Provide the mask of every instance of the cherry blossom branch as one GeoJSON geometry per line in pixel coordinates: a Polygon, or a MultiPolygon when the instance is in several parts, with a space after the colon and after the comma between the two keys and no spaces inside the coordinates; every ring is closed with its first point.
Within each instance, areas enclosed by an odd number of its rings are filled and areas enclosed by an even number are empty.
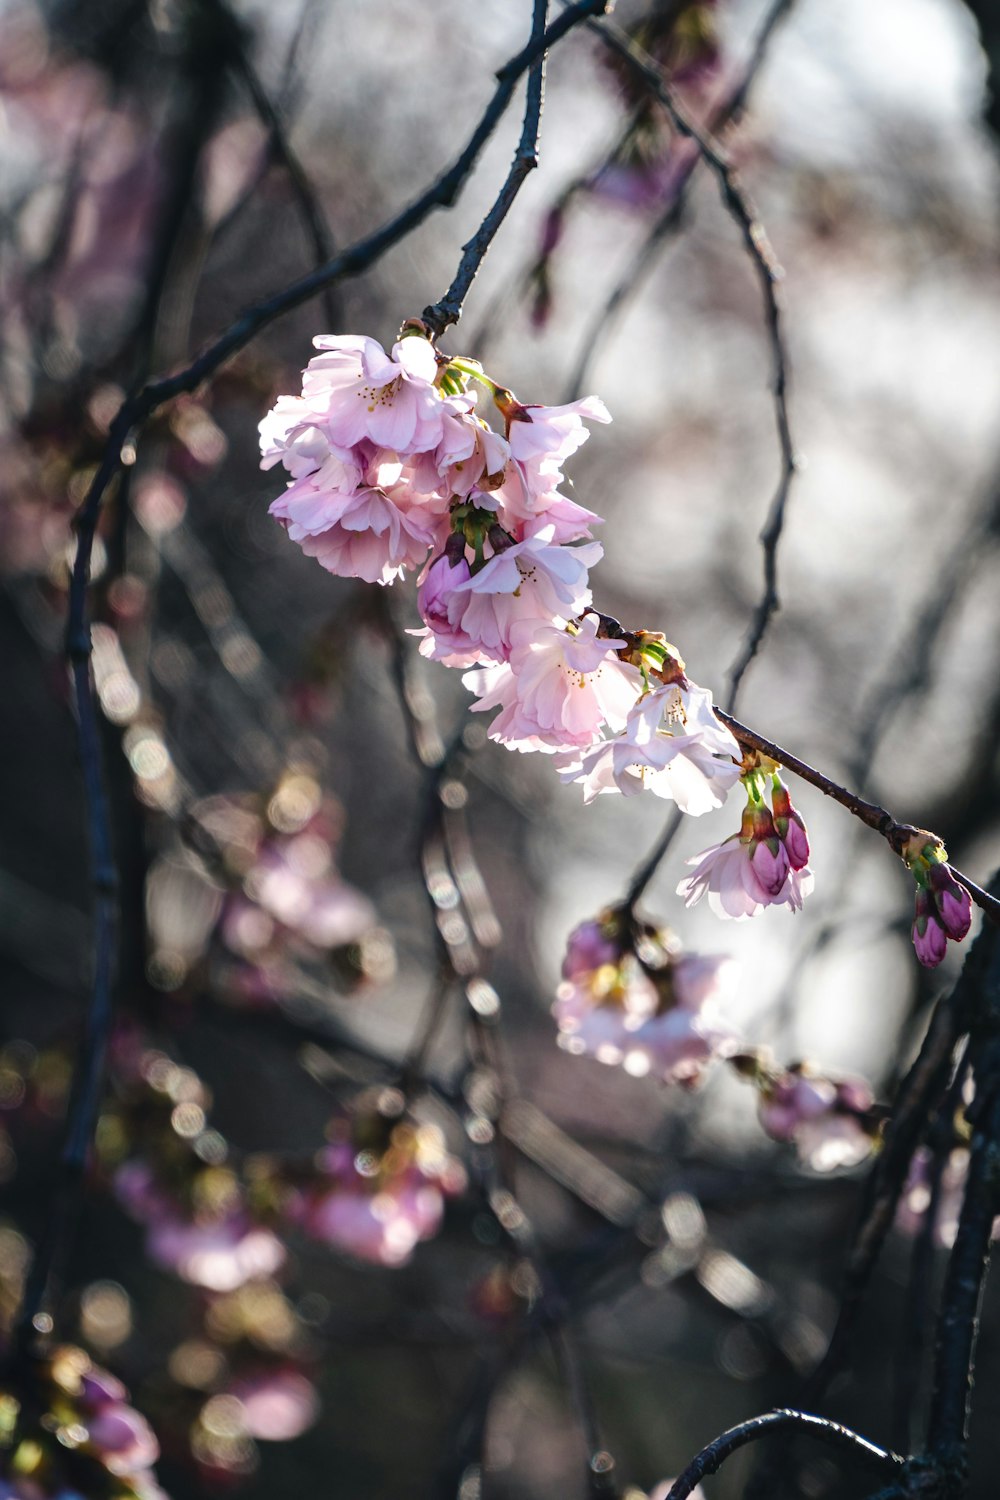
{"type": "MultiPolygon", "coordinates": [[[[716,714],[744,747],[756,750],[776,761],[841,805],[867,826],[882,836],[898,855],[912,835],[926,831],[899,821],[886,809],[841,786],[823,773],[734,718],[727,712],[717,708],[716,714]]],[[[1000,899],[985,890],[954,866],[950,866],[956,879],[993,923],[1000,923],[1000,899]]]]}
{"type": "MultiPolygon", "coordinates": [[[[423,318],[435,336],[440,336],[446,328],[459,321],[465,299],[493,240],[527,177],[538,165],[537,149],[544,95],[545,54],[543,50],[532,65],[528,78],[525,110],[521,134],[510,169],[496,200],[473,237],[462,246],[463,253],[456,276],[440,301],[424,309],[423,318]]],[[[545,33],[549,0],[534,0],[531,43],[538,44],[545,33]]]]}
{"type": "Polygon", "coordinates": [[[967,955],[962,975],[953,991],[939,1001],[918,1054],[899,1089],[887,1125],[883,1145],[866,1180],[858,1222],[845,1271],[839,1312],[826,1352],[808,1382],[805,1395],[810,1402],[818,1400],[840,1366],[854,1328],[864,1294],[891,1228],[912,1158],[926,1128],[928,1119],[945,1092],[954,1048],[962,1028],[970,977],[978,963],[977,947],[993,936],[992,929],[985,929],[967,955]]]}
{"type": "MultiPolygon", "coordinates": [[[[915,1238],[910,1263],[909,1283],[895,1363],[893,1429],[895,1440],[907,1453],[913,1448],[913,1421],[916,1410],[927,1344],[926,1311],[930,1303],[944,1173],[954,1141],[954,1123],[946,1103],[938,1122],[928,1177],[928,1200],[921,1225],[915,1238]]],[[[963,1068],[953,1083],[951,1095],[960,1090],[966,1075],[963,1068]]]]}
{"type": "Polygon", "coordinates": [[[974,1027],[973,1071],[977,1096],[966,1113],[974,1128],[967,1181],[956,1239],[949,1259],[942,1299],[936,1346],[933,1387],[927,1434],[927,1454],[946,1471],[965,1471],[981,1299],[989,1267],[993,1223],[1000,1206],[1000,1042],[995,1033],[1000,1005],[1000,975],[996,961],[987,970],[981,1008],[974,1027]]]}
{"type": "Polygon", "coordinates": [[[891,1472],[901,1472],[905,1459],[892,1451],[883,1449],[843,1425],[815,1415],[789,1409],[779,1409],[751,1419],[728,1430],[708,1444],[687,1466],[669,1490],[666,1500],[687,1500],[702,1478],[715,1474],[726,1460],[742,1447],[780,1430],[805,1431],[832,1445],[864,1457],[891,1472]]]}
{"type": "Polygon", "coordinates": [[[731,711],[735,705],[745,672],[758,652],[772,618],[779,608],[777,585],[777,552],[782,533],[788,497],[799,464],[792,437],[787,406],[788,360],[785,347],[781,307],[776,288],[783,274],[769,245],[763,224],[723,150],[680,107],[651,58],[620,29],[605,20],[590,19],[587,23],[613,51],[625,59],[642,78],[666,112],[677,133],[696,144],[700,156],[717,180],[725,207],[738,226],[761,287],[772,358],[774,410],[782,467],[761,538],[764,560],[764,590],[740,652],[731,669],[728,702],[731,711]]]}
{"type": "MultiPolygon", "coordinates": [[[[615,317],[639,289],[661,246],[675,234],[682,225],[691,183],[696,169],[703,158],[697,149],[687,161],[679,164],[678,179],[672,184],[668,200],[654,220],[646,236],[600,308],[585,336],[565,397],[567,403],[580,398],[594,358],[615,317]]],[[[707,129],[713,136],[736,120],[744,110],[751,87],[765,59],[771,37],[781,19],[791,10],[794,0],[775,0],[761,26],[750,57],[732,92],[713,112],[707,129]]]]}

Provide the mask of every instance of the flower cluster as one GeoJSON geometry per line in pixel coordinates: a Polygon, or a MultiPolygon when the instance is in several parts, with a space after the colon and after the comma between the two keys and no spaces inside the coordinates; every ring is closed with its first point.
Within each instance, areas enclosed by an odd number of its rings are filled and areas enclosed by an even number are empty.
{"type": "Polygon", "coordinates": [[[392,964],[391,944],[367,898],[339,875],[335,857],[344,814],[335,799],[323,793],[314,775],[304,768],[290,768],[260,796],[236,797],[220,795],[199,801],[190,811],[187,844],[161,855],[147,881],[147,906],[151,941],[150,976],[160,989],[177,990],[210,952],[212,988],[230,1003],[261,1007],[273,1005],[295,989],[295,968],[322,963],[334,967],[345,988],[370,975],[384,975],[392,964]]]}
{"type": "Polygon", "coordinates": [[[786,1069],[776,1067],[765,1053],[740,1054],[732,1059],[736,1072],[759,1091],[759,1120],[766,1134],[774,1140],[795,1144],[801,1161],[815,1171],[824,1172],[855,1166],[870,1156],[879,1138],[881,1117],[869,1085],[860,1078],[835,1079],[821,1074],[806,1063],[797,1063],[786,1069]]]}
{"type": "Polygon", "coordinates": [[[129,1404],[128,1391],[118,1379],[93,1363],[82,1349],[65,1345],[31,1364],[29,1393],[23,1400],[8,1391],[0,1390],[0,1492],[10,1500],[41,1500],[48,1496],[84,1495],[129,1500],[167,1500],[152,1471],[159,1454],[159,1444],[146,1419],[129,1404]]]}
{"type": "Polygon", "coordinates": [[[273,1281],[256,1281],[207,1301],[202,1336],[185,1339],[173,1350],[167,1366],[172,1388],[166,1409],[179,1443],[186,1443],[200,1475],[216,1486],[246,1476],[258,1466],[257,1442],[291,1441],[309,1428],[319,1416],[319,1397],[308,1371],[316,1353],[309,1332],[290,1301],[273,1281]]]}
{"type": "Polygon", "coordinates": [[[618,1064],[635,1077],[651,1074],[666,1082],[695,1083],[711,1059],[735,1050],[736,1035],[720,1012],[735,983],[736,965],[728,958],[683,953],[673,934],[640,921],[621,909],[604,912],[597,919],[581,923],[570,936],[553,1011],[558,1025],[560,1045],[573,1054],[590,1054],[603,1063],[618,1064]]]}
{"type": "Polygon", "coordinates": [[[262,465],[283,464],[291,477],[287,490],[270,508],[293,539],[332,572],[388,585],[409,570],[420,570],[421,653],[467,673],[462,680],[477,699],[474,712],[497,712],[488,735],[513,750],[557,754],[564,779],[581,783],[587,800],[600,793],[651,790],[695,814],[720,806],[739,774],[740,747],[712,712],[710,693],[686,679],[683,662],[660,635],[625,632],[592,609],[588,570],[603,554],[590,529],[600,519],[564,493],[564,464],[588,437],[586,422],[611,420],[594,396],[562,407],[523,404],[472,361],[436,353],[422,324],[410,323],[389,356],[370,338],[320,336],[299,397],[282,397],[261,424],[262,465]],[[476,414],[474,383],[486,386],[503,421],[502,434],[476,414]]]}
{"type": "Polygon", "coordinates": [[[403,1112],[403,1100],[393,1089],[374,1100],[362,1099],[352,1117],[334,1119],[329,1129],[329,1143],[318,1155],[313,1168],[289,1179],[288,1195],[282,1211],[308,1235],[358,1260],[389,1267],[407,1264],[417,1244],[436,1235],[441,1226],[446,1199],[463,1191],[467,1180],[461,1163],[447,1152],[442,1132],[432,1124],[410,1120],[403,1112]]]}
{"type": "Polygon", "coordinates": [[[913,943],[919,960],[927,967],[936,967],[944,958],[949,938],[960,942],[967,934],[971,924],[971,900],[969,894],[956,879],[947,859],[947,850],[932,834],[917,829],[909,838],[901,853],[916,882],[915,918],[912,929],[913,943]]]}
{"type": "Polygon", "coordinates": [[[804,824],[776,770],[754,769],[742,777],[748,800],[739,833],[688,860],[697,869],[676,887],[689,907],[707,894],[710,907],[720,917],[742,920],[756,914],[768,905],[786,905],[795,910],[801,909],[804,897],[812,890],[814,879],[808,866],[809,846],[804,824]],[[771,779],[771,808],[766,803],[766,780],[771,779]]]}
{"type": "Polygon", "coordinates": [[[208,1124],[209,1093],[196,1074],[155,1050],[140,1050],[131,1067],[120,1058],[116,1074],[120,1099],[101,1119],[98,1141],[105,1166],[111,1170],[114,1191],[121,1205],[146,1229],[146,1250],[153,1263],[192,1284],[214,1292],[228,1292],[252,1280],[270,1276],[286,1259],[282,1242],[259,1217],[239,1176],[227,1163],[228,1149],[224,1138],[208,1124]]]}

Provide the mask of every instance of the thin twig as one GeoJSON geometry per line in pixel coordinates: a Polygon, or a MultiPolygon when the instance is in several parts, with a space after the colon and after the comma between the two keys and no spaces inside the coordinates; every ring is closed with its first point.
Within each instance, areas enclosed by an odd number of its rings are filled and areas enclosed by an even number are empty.
{"type": "MultiPolygon", "coordinates": [[[[520,139],[509,171],[496,200],[472,238],[463,245],[463,253],[456,275],[441,301],[424,309],[423,318],[436,336],[459,321],[466,296],[496,234],[527,177],[538,165],[537,149],[544,95],[545,54],[543,51],[532,66],[528,79],[525,109],[520,139]]],[[[545,33],[549,0],[534,0],[530,43],[538,45],[545,33]]]]}
{"type": "Polygon", "coordinates": [[[779,604],[777,588],[777,552],[783,529],[787,501],[798,463],[790,428],[787,403],[788,361],[784,339],[782,313],[777,288],[782,275],[761,222],[724,151],[687,115],[663,80],[653,60],[619,28],[604,20],[591,19],[586,24],[640,75],[681,136],[694,142],[702,159],[717,179],[724,206],[739,228],[762,290],[772,361],[774,411],[781,458],[781,471],[761,538],[764,560],[764,590],[742,647],[730,673],[728,706],[734,708],[745,672],[758,651],[779,604]]]}
{"type": "Polygon", "coordinates": [[[905,1461],[899,1454],[881,1448],[843,1425],[809,1413],[787,1409],[780,1409],[758,1416],[727,1430],[705,1447],[688,1465],[674,1483],[665,1500],[685,1500],[704,1477],[714,1474],[730,1456],[741,1448],[777,1430],[802,1430],[834,1446],[850,1451],[891,1471],[900,1471],[905,1461]]]}
{"type": "MultiPolygon", "coordinates": [[[[932,839],[937,836],[899,821],[887,810],[840,785],[824,774],[720,709],[716,709],[717,716],[731,731],[738,742],[773,759],[840,804],[867,826],[885,838],[895,852],[900,853],[911,836],[922,832],[932,839]]],[[[963,885],[973,900],[994,923],[1000,923],[1000,900],[985,890],[954,866],[950,866],[956,880],[963,885]]]]}
{"type": "MultiPolygon", "coordinates": [[[[254,108],[269,134],[269,156],[277,160],[284,169],[308,231],[317,265],[329,262],[335,254],[335,244],[331,230],[312,183],[290,141],[278,106],[272,101],[255,68],[250,57],[245,25],[219,0],[215,0],[218,10],[226,16],[233,31],[235,47],[235,66],[241,77],[254,108]]],[[[329,285],[323,291],[323,304],[329,327],[332,332],[341,324],[341,313],[334,285],[329,285]]]]}
{"type": "Polygon", "coordinates": [[[622,904],[627,913],[632,913],[645,891],[670,847],[683,822],[684,815],[679,808],[674,808],[659,839],[647,857],[634,874],[622,904]]]}
{"type": "MultiPolygon", "coordinates": [[[[703,158],[695,146],[686,160],[677,162],[677,176],[671,184],[668,197],[638,248],[592,321],[584,337],[576,365],[567,386],[565,401],[572,402],[580,397],[594,359],[614,320],[639,290],[662,245],[679,230],[683,222],[693,175],[703,158]]],[[[774,0],[757,36],[750,58],[729,96],[721,102],[711,114],[707,130],[714,135],[736,120],[743,111],[754,80],[765,59],[770,39],[780,20],[790,11],[794,0],[774,0]]]]}

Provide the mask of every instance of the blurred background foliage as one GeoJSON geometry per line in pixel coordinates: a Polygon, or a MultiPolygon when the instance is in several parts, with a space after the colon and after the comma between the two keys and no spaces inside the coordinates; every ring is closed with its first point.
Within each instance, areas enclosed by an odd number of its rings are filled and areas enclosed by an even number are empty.
{"type": "MultiPolygon", "coordinates": [[[[178,399],[153,420],[102,520],[94,577],[95,667],[123,885],[120,1051],[58,1330],[120,1373],[161,1436],[160,1479],[176,1500],[241,1484],[247,1496],[317,1489],[369,1499],[453,1494],[461,1456],[488,1411],[483,1493],[532,1500],[583,1493],[579,1414],[530,1310],[538,1289],[476,1192],[450,1194],[441,1231],[402,1265],[366,1264],[293,1234],[286,1259],[236,1289],[182,1286],[108,1187],[153,1117],[174,1172],[216,1170],[219,1192],[260,1192],[275,1158],[311,1160],[334,1114],[368,1088],[393,1090],[435,995],[436,951],[416,852],[428,794],[398,703],[384,597],[316,568],[266,515],[276,479],[257,470],[256,424],[279,391],[294,390],[314,332],[366,332],[389,345],[401,321],[440,295],[502,179],[518,128],[504,120],[458,206],[433,216],[371,270],[282,319],[195,396],[178,399]],[[246,1381],[285,1377],[286,1442],[254,1441],[246,1381]],[[141,1049],[160,1049],[184,1075],[150,1074],[141,1049]]],[[[529,8],[484,1],[222,4],[212,0],[6,0],[0,8],[0,450],[0,648],[4,665],[0,883],[2,964],[0,1313],[9,1318],[49,1204],[90,951],[84,817],[61,642],[73,522],[123,390],[186,361],[242,309],[374,227],[436,176],[464,142],[499,65],[524,43],[529,8]]],[[[742,117],[723,134],[783,267],[795,443],[803,455],[779,556],[782,609],[745,684],[742,718],[827,772],[945,838],[953,862],[985,882],[1000,857],[1000,419],[996,97],[988,83],[996,20],[954,0],[793,1],[775,26],[742,117]]],[[[649,1489],[728,1423],[797,1397],[832,1328],[859,1174],[816,1176],[762,1136],[747,1092],[722,1076],[688,1095],[557,1049],[549,1009],[568,930],[620,895],[664,817],[654,799],[603,799],[587,810],[547,765],[488,744],[471,729],[465,774],[444,789],[465,813],[501,929],[489,979],[502,1000],[502,1046],[518,1095],[504,1129],[519,1191],[557,1285],[619,1483],[649,1489]]],[[[599,392],[615,418],[574,461],[575,497],[607,518],[595,590],[602,609],[675,640],[696,679],[721,692],[761,586],[760,530],[778,471],[760,290],[717,190],[583,29],[551,54],[541,157],[445,346],[477,358],[527,402],[599,392]]],[[[681,907],[673,889],[707,828],[684,828],[646,900],[694,948],[733,953],[743,967],[735,1022],[779,1057],[864,1074],[887,1099],[951,970],[918,972],[908,938],[912,887],[881,842],[802,786],[818,888],[805,909],[735,926],[681,907]]],[[[914,1337],[931,1317],[911,1300],[912,1240],[895,1235],[870,1293],[855,1349],[824,1410],[899,1445],[925,1393],[913,1386],[914,1337]]],[[[657,4],[644,39],[692,112],[711,119],[741,80],[767,9],[750,0],[657,4]]],[[[419,1055],[437,1090],[403,1075],[417,1117],[459,1159],[482,1150],[477,1100],[448,1098],[467,1045],[456,1005],[419,1055]]],[[[1000,1347],[994,1295],[987,1306],[974,1432],[975,1495],[995,1494],[1000,1347]]],[[[418,662],[410,705],[452,735],[467,695],[451,674],[418,662]]],[[[804,1447],[797,1492],[816,1499],[864,1493],[855,1468],[804,1447]]],[[[714,1483],[721,1500],[743,1493],[747,1454],[714,1483]]],[[[392,599],[401,626],[417,623],[412,594],[392,599]]],[[[622,2],[618,22],[639,26],[650,7],[622,2]]]]}

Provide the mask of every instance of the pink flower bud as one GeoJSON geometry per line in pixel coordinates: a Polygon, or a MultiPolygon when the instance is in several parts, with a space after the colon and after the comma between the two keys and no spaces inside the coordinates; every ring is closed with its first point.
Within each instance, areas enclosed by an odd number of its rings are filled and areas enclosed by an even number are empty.
{"type": "Polygon", "coordinates": [[[447,555],[442,555],[434,561],[428,570],[418,591],[417,601],[421,617],[432,627],[448,627],[447,606],[455,588],[470,578],[470,568],[464,557],[452,564],[447,555]]]}
{"type": "Polygon", "coordinates": [[[916,897],[916,914],[912,929],[912,938],[919,961],[927,967],[937,967],[945,956],[948,935],[938,918],[933,897],[926,889],[918,889],[916,897]]]}
{"type": "Polygon", "coordinates": [[[620,944],[613,938],[608,937],[604,926],[599,921],[584,921],[570,934],[562,967],[563,979],[576,980],[606,965],[617,965],[621,958],[622,950],[620,944]]]}
{"type": "Polygon", "coordinates": [[[753,834],[750,852],[750,858],[754,873],[761,886],[770,896],[776,896],[782,889],[789,873],[789,859],[784,847],[777,835],[771,814],[765,807],[754,808],[752,815],[753,834]]]}
{"type": "Polygon", "coordinates": [[[929,872],[929,882],[938,917],[948,937],[957,940],[965,939],[971,924],[971,899],[968,893],[954,878],[947,864],[931,864],[929,872]]]}
{"type": "Polygon", "coordinates": [[[807,833],[803,819],[792,805],[787,789],[780,782],[772,790],[772,807],[775,828],[785,848],[791,869],[800,871],[807,865],[810,851],[807,833]]]}

